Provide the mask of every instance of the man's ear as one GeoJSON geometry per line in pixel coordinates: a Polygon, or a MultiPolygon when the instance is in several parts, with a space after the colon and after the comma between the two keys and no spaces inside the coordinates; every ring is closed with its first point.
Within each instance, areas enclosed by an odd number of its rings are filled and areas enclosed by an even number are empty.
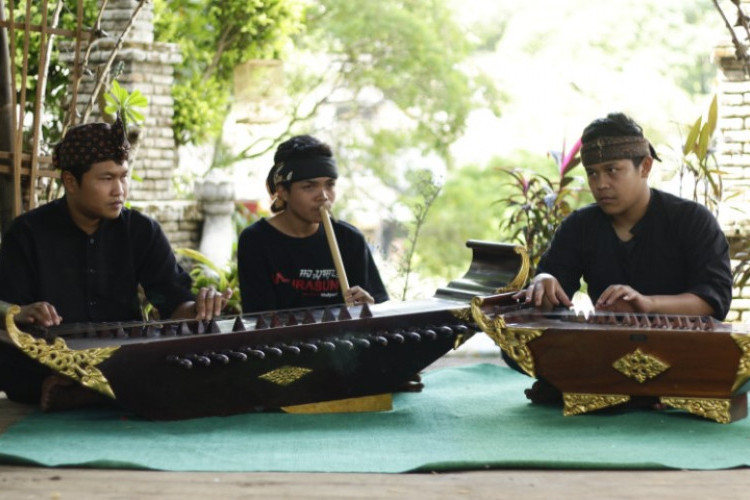
{"type": "Polygon", "coordinates": [[[77,189],[79,185],[77,180],[73,174],[66,170],[61,171],[61,179],[66,192],[73,192],[77,189]]]}
{"type": "Polygon", "coordinates": [[[653,164],[653,157],[649,156],[645,156],[641,162],[640,166],[641,170],[641,178],[648,178],[653,164]]]}

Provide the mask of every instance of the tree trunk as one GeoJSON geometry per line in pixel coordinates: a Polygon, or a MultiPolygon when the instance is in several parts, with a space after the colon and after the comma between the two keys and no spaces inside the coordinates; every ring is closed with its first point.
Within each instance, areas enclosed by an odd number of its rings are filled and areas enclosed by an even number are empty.
{"type": "MultiPolygon", "coordinates": [[[[13,147],[12,112],[12,100],[11,61],[9,52],[8,33],[3,27],[0,31],[0,151],[11,152],[13,147]]],[[[12,175],[0,174],[0,232],[4,232],[12,218],[13,202],[13,190],[12,175]]],[[[4,20],[4,14],[5,10],[4,1],[0,0],[0,20],[4,20]]],[[[12,165],[11,160],[0,159],[0,165],[12,165]]]]}

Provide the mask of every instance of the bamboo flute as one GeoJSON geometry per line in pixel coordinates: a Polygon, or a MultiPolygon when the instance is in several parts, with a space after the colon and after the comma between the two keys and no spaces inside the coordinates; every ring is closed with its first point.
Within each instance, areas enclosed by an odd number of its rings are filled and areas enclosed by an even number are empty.
{"type": "MultiPolygon", "coordinates": [[[[344,267],[340,251],[332,225],[331,218],[327,205],[323,205],[319,208],[322,221],[337,274],[340,286],[342,297],[346,297],[349,287],[348,281],[344,267]]],[[[347,305],[352,305],[348,302],[347,300],[347,305]]]]}

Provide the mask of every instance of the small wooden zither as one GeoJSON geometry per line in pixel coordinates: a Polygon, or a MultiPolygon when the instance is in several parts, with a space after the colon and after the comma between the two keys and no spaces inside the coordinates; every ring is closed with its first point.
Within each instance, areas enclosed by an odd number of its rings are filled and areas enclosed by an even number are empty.
{"type": "Polygon", "coordinates": [[[478,290],[487,295],[498,292],[494,285],[513,268],[517,271],[513,283],[521,283],[527,278],[518,271],[526,263],[514,245],[469,241],[468,247],[481,247],[481,263],[474,263],[464,278],[472,290],[462,296],[442,295],[420,300],[368,305],[344,305],[317,309],[266,311],[211,322],[177,321],[64,325],[46,330],[23,330],[13,322],[18,306],[12,306],[5,316],[5,330],[0,330],[0,341],[10,342],[28,356],[83,385],[115,399],[118,404],[145,417],[155,419],[179,419],[279,409],[291,411],[322,411],[343,406],[351,409],[364,402],[367,409],[378,409],[388,405],[376,396],[413,388],[411,383],[421,370],[475,333],[468,300],[478,290]],[[346,404],[340,400],[361,398],[346,404]]]}
{"type": "Polygon", "coordinates": [[[738,325],[724,324],[710,318],[695,316],[595,313],[586,316],[565,311],[546,313],[516,305],[511,292],[490,297],[476,297],[472,303],[472,313],[476,322],[528,375],[546,380],[562,393],[565,415],[574,415],[624,403],[635,397],[653,397],[666,406],[684,410],[724,424],[747,416],[747,393],[750,376],[750,335],[738,325]]]}

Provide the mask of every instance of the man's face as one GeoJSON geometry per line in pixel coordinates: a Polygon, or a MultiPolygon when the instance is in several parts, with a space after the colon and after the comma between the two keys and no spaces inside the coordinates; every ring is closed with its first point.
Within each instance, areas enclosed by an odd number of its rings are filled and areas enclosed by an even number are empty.
{"type": "Polygon", "coordinates": [[[598,205],[607,215],[616,216],[625,214],[634,207],[643,202],[648,193],[648,187],[647,180],[652,161],[651,157],[646,157],[639,166],[634,166],[631,159],[622,159],[585,166],[589,187],[598,205]]]}
{"type": "Polygon", "coordinates": [[[335,187],[336,183],[336,179],[328,177],[320,177],[291,183],[289,190],[283,190],[282,197],[286,203],[285,212],[288,212],[296,218],[300,219],[305,222],[312,223],[321,221],[320,211],[320,206],[325,205],[331,205],[335,201],[336,195],[335,187]]]}
{"type": "Polygon", "coordinates": [[[70,178],[66,183],[66,193],[74,209],[82,216],[90,220],[107,219],[114,219],[119,216],[127,197],[128,187],[128,165],[126,161],[121,165],[111,160],[93,163],[91,167],[82,177],[79,183],[70,178]]]}

